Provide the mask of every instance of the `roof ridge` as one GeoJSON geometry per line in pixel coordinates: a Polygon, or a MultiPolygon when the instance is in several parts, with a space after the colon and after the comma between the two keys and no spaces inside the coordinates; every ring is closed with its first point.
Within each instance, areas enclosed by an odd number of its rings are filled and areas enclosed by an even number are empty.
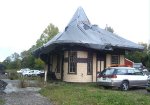
{"type": "Polygon", "coordinates": [[[91,25],[91,24],[85,12],[84,13],[84,9],[82,7],[78,7],[78,8],[72,18],[67,26],[69,26],[73,24],[75,21],[76,26],[78,24],[84,23],[90,25],[91,25]]]}

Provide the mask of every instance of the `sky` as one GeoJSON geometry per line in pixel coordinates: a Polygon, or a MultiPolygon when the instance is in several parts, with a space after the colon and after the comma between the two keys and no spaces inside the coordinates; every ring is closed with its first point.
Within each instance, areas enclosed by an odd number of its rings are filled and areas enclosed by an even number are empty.
{"type": "Polygon", "coordinates": [[[87,16],[92,24],[97,24],[101,28],[105,28],[106,24],[114,29],[114,33],[118,34],[118,35],[136,43],[141,42],[148,43],[148,39],[150,41],[150,0],[0,0],[0,63],[9,56],[15,52],[19,53],[23,51],[28,50],[31,46],[36,44],[37,39],[39,39],[41,34],[47,26],[51,23],[58,27],[60,32],[62,32],[71,19],[77,9],[80,5],[84,10],[87,16]]]}

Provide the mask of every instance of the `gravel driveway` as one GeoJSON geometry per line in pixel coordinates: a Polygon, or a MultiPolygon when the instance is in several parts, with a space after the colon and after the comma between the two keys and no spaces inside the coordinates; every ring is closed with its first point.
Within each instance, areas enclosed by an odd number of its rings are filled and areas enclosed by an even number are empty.
{"type": "Polygon", "coordinates": [[[48,99],[39,94],[38,91],[41,89],[37,87],[33,87],[21,88],[15,87],[14,83],[15,84],[17,84],[17,81],[7,80],[5,80],[8,84],[5,90],[4,89],[4,93],[1,92],[0,94],[0,98],[4,99],[5,100],[5,104],[3,105],[52,105],[52,103],[50,103],[48,99]]]}

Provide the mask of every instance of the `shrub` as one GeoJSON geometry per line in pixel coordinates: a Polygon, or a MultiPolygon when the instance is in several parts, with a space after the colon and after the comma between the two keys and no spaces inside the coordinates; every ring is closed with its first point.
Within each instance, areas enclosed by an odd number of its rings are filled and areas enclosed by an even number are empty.
{"type": "Polygon", "coordinates": [[[10,80],[14,80],[19,78],[17,74],[18,73],[12,72],[10,73],[9,74],[9,78],[10,80]]]}

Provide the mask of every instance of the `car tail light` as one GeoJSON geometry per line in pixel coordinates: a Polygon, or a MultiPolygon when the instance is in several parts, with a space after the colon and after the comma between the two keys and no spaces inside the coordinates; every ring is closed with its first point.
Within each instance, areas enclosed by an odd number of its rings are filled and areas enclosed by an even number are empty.
{"type": "Polygon", "coordinates": [[[111,75],[107,78],[117,78],[117,76],[115,75],[111,75]]]}
{"type": "Polygon", "coordinates": [[[103,75],[98,75],[97,78],[101,78],[102,76],[103,75]]]}

